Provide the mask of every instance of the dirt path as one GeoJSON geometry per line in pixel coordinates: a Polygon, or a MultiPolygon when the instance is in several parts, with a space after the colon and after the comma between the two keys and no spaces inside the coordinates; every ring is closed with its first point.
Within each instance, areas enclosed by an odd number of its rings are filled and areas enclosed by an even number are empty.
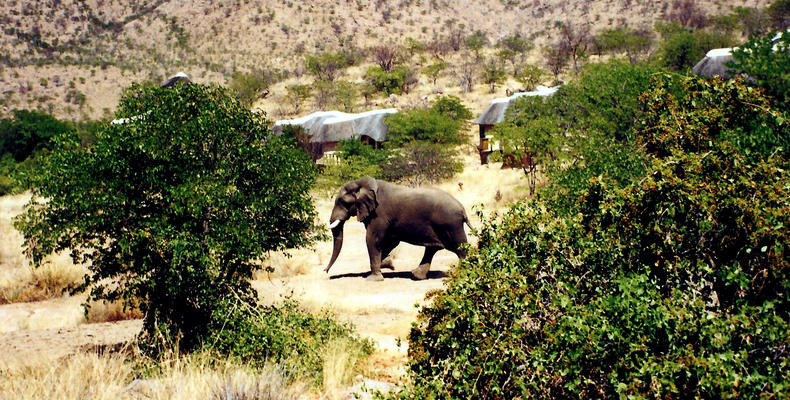
{"type": "MultiPolygon", "coordinates": [[[[394,270],[383,270],[384,282],[368,282],[364,279],[369,271],[369,263],[364,238],[364,225],[351,219],[345,224],[344,245],[339,257],[329,274],[323,272],[332,251],[331,241],[319,242],[313,250],[298,250],[293,258],[280,260],[275,275],[258,274],[253,284],[264,303],[276,302],[287,296],[295,298],[310,310],[330,309],[341,320],[353,322],[361,335],[373,339],[389,358],[386,368],[397,368],[403,365],[407,349],[407,338],[410,327],[417,314],[416,304],[424,304],[427,293],[442,288],[448,271],[457,264],[457,256],[445,250],[436,253],[428,280],[413,281],[409,271],[416,267],[424,251],[422,247],[401,244],[394,252],[394,270]]],[[[13,362],[42,358],[56,359],[91,345],[116,344],[131,340],[141,327],[140,320],[111,323],[85,324],[81,307],[82,297],[67,297],[40,302],[0,305],[0,366],[13,362]]],[[[479,226],[480,222],[473,213],[472,206],[483,201],[489,208],[507,202],[518,195],[513,189],[524,177],[519,171],[502,171],[495,167],[475,165],[473,160],[467,160],[467,168],[456,180],[439,186],[461,200],[471,218],[473,226],[479,226]],[[457,182],[466,182],[462,191],[457,182]]],[[[327,221],[332,205],[331,199],[317,200],[316,207],[321,221],[327,221]]]]}
{"type": "Polygon", "coordinates": [[[293,296],[306,306],[315,309],[327,308],[337,314],[340,319],[353,322],[361,334],[376,340],[382,349],[398,352],[405,352],[408,331],[417,314],[416,304],[422,304],[427,292],[441,289],[449,268],[457,263],[458,258],[450,251],[441,251],[436,254],[427,280],[413,281],[410,271],[418,265],[425,248],[402,244],[395,251],[394,270],[383,270],[384,282],[369,282],[364,279],[369,272],[369,262],[364,240],[365,232],[362,223],[349,221],[345,224],[344,237],[344,246],[338,259],[328,274],[323,272],[332,249],[329,242],[319,243],[314,256],[304,261],[312,265],[305,274],[285,278],[257,280],[255,287],[266,302],[272,302],[284,296],[293,296]],[[399,337],[402,344],[399,349],[396,344],[399,337]]]}
{"type": "MultiPolygon", "coordinates": [[[[286,297],[297,298],[306,308],[314,310],[328,309],[336,314],[339,319],[352,322],[361,335],[373,339],[383,351],[391,353],[396,363],[405,356],[408,331],[417,314],[416,304],[422,303],[427,292],[441,288],[449,268],[457,262],[457,258],[452,252],[440,251],[434,258],[434,267],[425,281],[413,281],[409,271],[416,266],[422,256],[423,248],[402,244],[395,252],[395,270],[384,270],[385,281],[381,282],[368,282],[364,279],[370,269],[364,240],[364,227],[361,223],[349,221],[345,228],[345,244],[340,256],[329,274],[324,273],[325,262],[331,253],[331,242],[320,242],[314,250],[304,252],[296,262],[305,263],[302,273],[288,277],[272,278],[262,274],[254,283],[263,303],[277,302],[286,297]]],[[[130,341],[141,328],[141,320],[91,324],[84,324],[81,297],[67,297],[37,302],[0,305],[0,366],[30,360],[54,360],[93,345],[112,345],[130,341]]]]}

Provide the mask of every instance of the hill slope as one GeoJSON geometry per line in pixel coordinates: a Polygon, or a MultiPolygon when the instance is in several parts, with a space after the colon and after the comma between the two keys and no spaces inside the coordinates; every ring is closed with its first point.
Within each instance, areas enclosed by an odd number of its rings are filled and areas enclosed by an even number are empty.
{"type": "MultiPolygon", "coordinates": [[[[481,29],[492,41],[518,31],[538,46],[553,38],[555,21],[585,22],[592,25],[592,31],[627,24],[633,27],[650,27],[668,11],[670,2],[622,0],[349,0],[342,2],[323,0],[298,1],[254,0],[217,1],[127,0],[55,0],[23,1],[1,0],[0,22],[4,28],[0,36],[0,115],[6,115],[12,108],[37,108],[73,118],[100,116],[114,108],[121,90],[133,81],[151,80],[158,81],[179,70],[189,73],[198,81],[225,83],[232,73],[270,67],[298,76],[304,72],[302,61],[304,55],[342,47],[362,48],[386,42],[403,43],[406,38],[426,41],[455,32],[466,34],[481,29]]],[[[711,14],[727,13],[735,5],[766,6],[766,0],[740,0],[727,2],[700,0],[698,6],[711,14]]]]}

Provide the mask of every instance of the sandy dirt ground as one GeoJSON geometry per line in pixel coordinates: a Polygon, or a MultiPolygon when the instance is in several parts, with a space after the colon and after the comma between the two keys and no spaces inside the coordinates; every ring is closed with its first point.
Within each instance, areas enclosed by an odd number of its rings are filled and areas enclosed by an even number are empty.
{"type": "MultiPolygon", "coordinates": [[[[364,240],[364,225],[351,219],[345,225],[345,241],[340,256],[328,275],[323,271],[331,254],[331,240],[318,243],[313,250],[300,250],[296,257],[283,262],[300,263],[299,272],[289,276],[258,274],[254,283],[264,304],[275,303],[287,297],[298,299],[308,310],[317,311],[327,309],[334,313],[340,320],[354,323],[361,335],[372,339],[391,361],[392,365],[383,367],[399,368],[405,358],[408,332],[418,310],[415,305],[422,304],[427,292],[441,288],[449,270],[459,261],[456,255],[444,249],[435,255],[431,272],[426,280],[414,281],[409,271],[416,267],[425,248],[402,244],[394,252],[394,270],[383,269],[384,282],[367,282],[365,278],[369,272],[369,262],[364,240]]],[[[81,304],[84,300],[83,296],[65,297],[37,302],[7,304],[0,306],[0,366],[31,359],[51,358],[52,360],[97,346],[122,344],[131,340],[141,328],[141,320],[108,323],[86,324],[81,304]]],[[[332,202],[325,200],[318,203],[319,218],[328,217],[332,202]]]]}
{"type": "MultiPolygon", "coordinates": [[[[263,304],[276,303],[287,297],[296,299],[307,309],[313,311],[328,309],[341,320],[353,323],[360,334],[373,340],[381,350],[376,359],[377,368],[396,381],[403,373],[408,345],[407,336],[421,305],[426,304],[426,294],[442,288],[450,270],[458,265],[458,256],[444,249],[435,255],[428,280],[414,281],[409,271],[417,266],[425,249],[402,243],[394,252],[394,270],[383,269],[383,282],[367,282],[365,278],[369,272],[369,261],[364,239],[365,227],[354,218],[346,222],[344,230],[344,244],[338,259],[328,274],[323,272],[332,252],[331,239],[318,243],[311,249],[296,250],[291,258],[275,257],[266,262],[275,267],[275,273],[257,272],[253,285],[257,289],[263,304]]],[[[131,341],[141,328],[141,320],[89,324],[84,321],[83,296],[64,297],[43,301],[0,305],[0,366],[31,359],[57,359],[70,354],[103,346],[116,346],[131,341]]],[[[507,203],[524,196],[523,173],[517,170],[501,170],[498,165],[481,166],[476,158],[468,155],[463,173],[438,187],[454,195],[464,206],[473,226],[479,227],[482,223],[474,211],[476,205],[484,203],[489,211],[503,208],[507,203]]],[[[334,199],[320,199],[315,202],[319,220],[327,223],[334,199]]],[[[477,241],[466,229],[472,244],[477,241]]],[[[15,264],[17,258],[6,255],[15,264]]]]}

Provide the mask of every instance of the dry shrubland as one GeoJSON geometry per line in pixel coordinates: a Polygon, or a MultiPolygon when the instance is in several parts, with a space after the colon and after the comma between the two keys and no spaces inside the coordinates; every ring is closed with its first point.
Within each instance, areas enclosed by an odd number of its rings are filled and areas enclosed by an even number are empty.
{"type": "Polygon", "coordinates": [[[173,359],[157,363],[153,372],[144,377],[140,375],[140,366],[119,354],[82,353],[73,355],[54,363],[49,360],[30,360],[24,365],[0,366],[0,372],[5,377],[0,382],[0,398],[29,399],[106,399],[110,400],[127,399],[194,399],[217,398],[294,399],[302,398],[308,393],[305,384],[289,382],[287,371],[276,365],[269,365],[257,371],[229,360],[218,360],[205,354],[191,357],[173,359]]]}
{"type": "Polygon", "coordinates": [[[36,301],[64,296],[64,289],[71,285],[80,283],[86,270],[83,266],[74,265],[67,254],[60,254],[50,257],[40,268],[32,268],[24,255],[23,248],[23,239],[21,235],[13,226],[13,218],[21,212],[30,197],[29,193],[0,197],[0,236],[5,239],[0,243],[0,304],[8,303],[36,301]]]}

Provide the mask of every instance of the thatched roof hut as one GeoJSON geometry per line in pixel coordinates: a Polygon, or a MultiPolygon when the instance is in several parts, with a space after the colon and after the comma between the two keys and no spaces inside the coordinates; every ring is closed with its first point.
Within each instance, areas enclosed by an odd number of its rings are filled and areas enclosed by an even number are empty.
{"type": "Polygon", "coordinates": [[[707,52],[706,56],[702,59],[693,67],[692,72],[696,75],[698,75],[710,77],[719,76],[725,79],[729,79],[738,74],[738,70],[731,68],[726,64],[733,61],[732,48],[719,48],[717,49],[713,49],[707,52]]]}
{"type": "Polygon", "coordinates": [[[480,153],[481,160],[481,164],[488,164],[488,157],[493,151],[489,145],[490,138],[487,134],[493,127],[496,124],[503,121],[507,110],[514,101],[521,97],[540,96],[544,97],[553,95],[559,88],[559,86],[550,88],[543,86],[537,86],[536,91],[516,93],[508,97],[494,99],[478,118],[472,122],[479,125],[480,144],[478,149],[480,153]]]}
{"type": "Polygon", "coordinates": [[[273,127],[274,132],[278,134],[282,131],[282,127],[286,125],[299,125],[308,133],[310,143],[321,143],[321,152],[334,151],[339,141],[359,137],[363,140],[374,145],[387,140],[387,133],[389,128],[383,121],[386,116],[397,112],[395,108],[390,108],[353,114],[336,111],[329,111],[317,112],[297,119],[276,121],[273,127]]]}
{"type": "Polygon", "coordinates": [[[512,102],[521,97],[536,96],[551,96],[557,91],[559,87],[553,87],[537,86],[536,91],[517,93],[509,97],[494,99],[485,110],[473,123],[480,125],[493,125],[503,121],[507,109],[512,103],[512,102]]]}
{"type": "Polygon", "coordinates": [[[170,87],[174,85],[178,82],[193,83],[189,75],[183,72],[178,72],[160,85],[161,87],[165,88],[170,87]]]}

